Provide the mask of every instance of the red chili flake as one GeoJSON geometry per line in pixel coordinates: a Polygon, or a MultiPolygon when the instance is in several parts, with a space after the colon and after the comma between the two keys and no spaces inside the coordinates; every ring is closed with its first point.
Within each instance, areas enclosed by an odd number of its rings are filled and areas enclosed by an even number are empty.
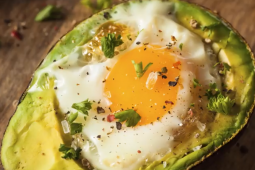
{"type": "Polygon", "coordinates": [[[22,37],[20,33],[14,30],[11,32],[11,36],[19,40],[23,39],[22,38],[22,37]]]}
{"type": "Polygon", "coordinates": [[[107,122],[112,122],[115,118],[115,116],[113,115],[108,115],[107,118],[107,122]]]}
{"type": "Polygon", "coordinates": [[[141,153],[141,151],[139,150],[136,152],[141,153]]]}
{"type": "Polygon", "coordinates": [[[192,109],[189,109],[188,114],[191,116],[193,116],[193,112],[192,109]]]}
{"type": "Polygon", "coordinates": [[[175,104],[171,101],[165,101],[166,104],[175,104]]]}
{"type": "Polygon", "coordinates": [[[178,66],[181,65],[181,62],[179,61],[175,63],[174,62],[173,67],[178,69],[178,66]]]}
{"type": "Polygon", "coordinates": [[[160,29],[159,32],[162,32],[160,29]]]}

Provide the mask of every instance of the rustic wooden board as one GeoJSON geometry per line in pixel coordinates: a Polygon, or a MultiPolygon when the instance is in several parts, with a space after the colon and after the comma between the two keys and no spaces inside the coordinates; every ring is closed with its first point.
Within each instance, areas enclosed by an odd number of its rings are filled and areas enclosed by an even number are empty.
{"type": "MultiPolygon", "coordinates": [[[[3,135],[10,118],[14,112],[17,101],[27,86],[33,73],[37,66],[44,57],[52,45],[64,34],[73,27],[73,22],[78,22],[92,14],[90,10],[84,8],[79,2],[79,0],[49,0],[45,1],[37,0],[1,0],[0,5],[0,39],[1,43],[0,52],[0,146],[2,141],[3,135]],[[66,16],[63,20],[38,23],[34,21],[34,17],[39,9],[43,8],[47,4],[53,4],[61,6],[65,9],[66,16]],[[11,37],[10,35],[15,26],[20,25],[22,22],[26,22],[26,29],[21,29],[23,39],[20,41],[11,37]],[[11,19],[12,21],[9,25],[4,22],[5,19],[11,19]]],[[[252,147],[255,142],[255,121],[253,116],[246,129],[236,139],[209,158],[203,163],[192,169],[197,170],[242,170],[255,170],[255,153],[252,147]]],[[[195,2],[211,9],[216,10],[236,28],[247,41],[254,52],[255,46],[255,0],[213,0],[209,1],[203,0],[191,0],[191,2],[195,2]]],[[[0,164],[0,170],[4,168],[0,164]]]]}

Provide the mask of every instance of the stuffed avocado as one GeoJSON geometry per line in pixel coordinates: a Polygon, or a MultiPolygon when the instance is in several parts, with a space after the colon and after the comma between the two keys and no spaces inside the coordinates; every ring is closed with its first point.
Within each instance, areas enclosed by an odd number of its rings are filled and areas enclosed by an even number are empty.
{"type": "Polygon", "coordinates": [[[1,156],[3,165],[7,170],[20,169],[103,169],[138,169],[142,170],[159,169],[179,170],[191,168],[229,141],[245,126],[253,110],[255,89],[254,78],[254,57],[249,47],[240,35],[224,20],[205,9],[196,5],[180,1],[130,1],[98,13],[82,22],[59,41],[48,54],[35,73],[31,83],[21,98],[17,109],[8,126],[3,140],[1,156]],[[131,97],[132,90],[122,88],[123,95],[130,94],[123,99],[122,108],[118,107],[119,96],[118,85],[130,87],[142,81],[147,94],[159,99],[150,108],[157,108],[159,104],[163,115],[152,115],[147,119],[140,110],[145,110],[141,105],[132,107],[127,104],[137,101],[150,102],[149,98],[142,92],[131,97]],[[151,143],[152,149],[146,152],[140,144],[136,148],[125,146],[127,155],[134,149],[133,155],[125,158],[130,162],[116,161],[122,157],[124,150],[117,155],[113,155],[116,159],[111,161],[111,151],[119,151],[115,148],[121,148],[121,144],[110,146],[113,150],[107,150],[108,143],[118,142],[122,138],[129,143],[152,139],[142,144],[147,147],[151,143]],[[166,89],[171,89],[171,96],[185,97],[185,93],[189,94],[185,98],[188,102],[179,102],[177,97],[164,99],[166,89]],[[150,54],[159,54],[167,65],[157,65],[157,61],[152,57],[148,60],[150,54]],[[152,94],[159,82],[165,83],[163,91],[159,89],[161,97],[152,94]],[[158,137],[156,128],[161,129],[167,125],[171,119],[171,126],[158,137]],[[170,60],[159,49],[167,50],[174,58],[170,60]],[[131,134],[139,134],[140,138],[131,136],[125,139],[125,132],[131,134]],[[139,57],[148,57],[145,59],[131,58],[139,52],[139,57]],[[151,12],[144,15],[138,15],[147,9],[151,12]],[[169,135],[166,141],[153,139],[165,138],[165,134],[169,135]],[[165,142],[169,143],[167,150],[162,146],[165,142]],[[182,108],[183,114],[174,113],[182,108]],[[196,45],[202,48],[191,51],[196,45]],[[130,75],[134,76],[129,79],[121,79],[130,75]],[[94,75],[102,76],[97,79],[91,77],[94,75]],[[144,135],[154,133],[152,138],[144,135]],[[196,63],[190,69],[190,62],[196,63]],[[126,14],[127,10],[130,14],[137,13],[133,16],[126,14]],[[128,70],[128,75],[124,74],[123,70],[128,70]],[[182,92],[187,86],[190,90],[182,92]],[[139,17],[145,19],[139,23],[139,17]],[[190,76],[185,77],[188,72],[191,72],[190,76]],[[142,24],[152,27],[141,27],[142,24]],[[110,100],[103,100],[101,96],[110,100]],[[209,77],[205,77],[208,71],[209,77]],[[157,151],[150,155],[153,150],[157,151]]]}

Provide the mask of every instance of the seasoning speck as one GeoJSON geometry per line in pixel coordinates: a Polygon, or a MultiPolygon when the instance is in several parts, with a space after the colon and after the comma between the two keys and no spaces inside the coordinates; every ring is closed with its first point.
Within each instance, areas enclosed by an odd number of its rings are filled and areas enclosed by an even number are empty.
{"type": "Polygon", "coordinates": [[[168,84],[169,86],[173,86],[173,87],[177,85],[177,82],[175,81],[169,81],[168,84]]]}
{"type": "Polygon", "coordinates": [[[162,79],[167,79],[167,76],[166,75],[162,75],[162,79]]]}
{"type": "Polygon", "coordinates": [[[166,67],[162,67],[164,68],[161,68],[161,72],[163,73],[167,73],[167,71],[168,71],[166,67]]]}
{"type": "Polygon", "coordinates": [[[122,126],[123,125],[119,122],[116,122],[116,126],[117,130],[121,130],[122,126]]]}
{"type": "Polygon", "coordinates": [[[97,113],[100,114],[101,113],[105,113],[105,110],[101,107],[98,106],[97,109],[97,113]]]}
{"type": "Polygon", "coordinates": [[[104,12],[104,18],[106,19],[110,19],[111,17],[112,16],[108,13],[110,12],[104,12]]]}

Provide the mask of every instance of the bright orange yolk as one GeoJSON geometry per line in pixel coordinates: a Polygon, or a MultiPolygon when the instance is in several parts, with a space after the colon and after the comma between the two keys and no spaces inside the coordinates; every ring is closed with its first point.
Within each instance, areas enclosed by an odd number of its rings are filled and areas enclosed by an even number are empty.
{"type": "Polygon", "coordinates": [[[105,87],[104,91],[106,95],[112,103],[110,107],[113,113],[122,110],[133,109],[141,116],[141,120],[137,125],[145,125],[153,122],[158,120],[167,113],[176,102],[178,90],[181,83],[181,79],[179,80],[177,85],[173,87],[168,85],[168,81],[175,81],[175,77],[180,76],[181,65],[179,65],[177,69],[174,65],[177,61],[174,56],[170,56],[169,49],[162,49],[158,46],[152,46],[146,48],[146,50],[144,46],[132,50],[123,54],[119,59],[115,65],[110,71],[105,83],[105,87]],[[158,76],[156,83],[152,90],[146,89],[146,83],[148,76],[151,72],[160,72],[163,67],[167,67],[168,72],[163,74],[168,78],[162,78],[162,76],[158,76]],[[137,76],[132,61],[133,59],[136,63],[143,62],[143,69],[149,62],[153,63],[141,78],[137,78],[137,76]]]}

